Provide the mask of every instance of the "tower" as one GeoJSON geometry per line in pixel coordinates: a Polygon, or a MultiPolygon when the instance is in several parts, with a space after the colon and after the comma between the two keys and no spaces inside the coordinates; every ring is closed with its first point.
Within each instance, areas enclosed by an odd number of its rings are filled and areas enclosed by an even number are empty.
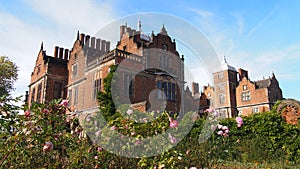
{"type": "Polygon", "coordinates": [[[213,73],[214,84],[215,88],[214,95],[214,106],[216,110],[218,110],[223,117],[231,117],[235,116],[237,112],[236,109],[236,87],[238,83],[237,78],[237,72],[235,68],[227,63],[225,56],[224,55],[224,60],[222,64],[222,70],[218,72],[213,73]]]}

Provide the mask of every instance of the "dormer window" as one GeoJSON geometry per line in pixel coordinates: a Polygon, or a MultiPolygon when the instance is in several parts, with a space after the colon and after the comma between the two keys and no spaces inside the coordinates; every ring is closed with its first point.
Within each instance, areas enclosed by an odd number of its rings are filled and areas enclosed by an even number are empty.
{"type": "Polygon", "coordinates": [[[168,52],[168,46],[165,44],[162,45],[162,50],[166,52],[167,50],[168,52]]]}

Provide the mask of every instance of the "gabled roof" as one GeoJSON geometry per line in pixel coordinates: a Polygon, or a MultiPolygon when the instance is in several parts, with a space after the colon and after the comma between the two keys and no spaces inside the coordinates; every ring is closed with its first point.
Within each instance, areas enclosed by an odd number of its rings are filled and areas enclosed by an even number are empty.
{"type": "Polygon", "coordinates": [[[271,83],[271,79],[265,79],[263,80],[255,81],[255,87],[259,89],[261,88],[265,88],[269,87],[271,83]]]}

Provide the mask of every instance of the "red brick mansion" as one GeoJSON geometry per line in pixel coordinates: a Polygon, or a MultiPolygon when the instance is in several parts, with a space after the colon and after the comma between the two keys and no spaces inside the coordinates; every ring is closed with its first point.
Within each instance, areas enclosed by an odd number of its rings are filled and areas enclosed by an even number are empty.
{"type": "Polygon", "coordinates": [[[253,112],[261,112],[270,110],[276,101],[282,99],[282,93],[277,80],[274,74],[270,78],[258,81],[251,81],[246,70],[240,69],[237,70],[225,61],[223,65],[223,70],[213,73],[214,86],[204,86],[202,92],[199,92],[199,86],[196,82],[192,84],[192,91],[185,87],[184,70],[184,57],[179,55],[179,53],[176,49],[176,42],[168,34],[164,26],[161,29],[157,34],[148,35],[142,32],[139,25],[137,30],[124,25],[120,26],[120,38],[113,50],[109,41],[83,34],[78,32],[77,37],[73,45],[71,50],[62,48],[55,46],[53,56],[48,55],[41,45],[32,74],[28,92],[26,97],[29,105],[33,102],[46,103],[57,98],[68,99],[73,110],[79,113],[98,111],[97,93],[104,90],[103,85],[103,79],[110,73],[110,66],[114,65],[118,65],[118,83],[115,87],[119,95],[119,100],[123,103],[131,104],[136,108],[142,111],[154,110],[163,105],[165,110],[173,112],[192,110],[202,112],[209,107],[217,109],[226,117],[232,117],[240,114],[247,115],[253,112]]]}

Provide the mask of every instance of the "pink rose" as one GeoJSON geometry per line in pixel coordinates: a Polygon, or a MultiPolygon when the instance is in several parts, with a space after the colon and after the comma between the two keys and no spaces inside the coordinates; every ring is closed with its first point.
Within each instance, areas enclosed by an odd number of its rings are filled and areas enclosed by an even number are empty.
{"type": "Polygon", "coordinates": [[[97,149],[98,152],[101,152],[103,150],[102,147],[99,146],[97,149]]]}
{"type": "Polygon", "coordinates": [[[229,136],[228,133],[223,133],[224,138],[225,137],[228,137],[229,136]]]}
{"type": "Polygon", "coordinates": [[[117,127],[116,126],[112,126],[111,128],[110,126],[110,130],[116,130],[117,127]]]}
{"type": "Polygon", "coordinates": [[[51,112],[47,109],[43,109],[43,111],[42,112],[46,114],[50,113],[51,112]]]}
{"type": "Polygon", "coordinates": [[[195,167],[190,167],[190,169],[198,169],[195,167]]]}
{"type": "Polygon", "coordinates": [[[218,124],[218,129],[222,129],[223,125],[218,124]]]}
{"type": "Polygon", "coordinates": [[[207,109],[204,111],[210,113],[214,112],[214,109],[207,109]]]}
{"type": "Polygon", "coordinates": [[[223,131],[221,130],[216,133],[219,135],[223,135],[223,131]]]}
{"type": "Polygon", "coordinates": [[[168,135],[169,135],[170,142],[172,143],[176,143],[177,141],[178,140],[169,133],[168,135]]]}
{"type": "Polygon", "coordinates": [[[242,124],[243,123],[243,119],[240,117],[236,117],[236,121],[237,123],[241,123],[242,124]]]}
{"type": "Polygon", "coordinates": [[[43,151],[46,152],[50,152],[53,148],[53,143],[51,142],[46,142],[44,146],[43,147],[43,151]]]}
{"type": "Polygon", "coordinates": [[[129,109],[128,109],[126,113],[129,115],[133,114],[133,110],[129,109]]]}
{"type": "Polygon", "coordinates": [[[98,158],[97,154],[96,156],[94,156],[95,159],[99,159],[98,158]]]}
{"type": "Polygon", "coordinates": [[[225,134],[226,132],[228,135],[229,131],[230,130],[225,130],[225,134]]]}
{"type": "Polygon", "coordinates": [[[177,121],[172,119],[173,118],[169,118],[170,124],[171,125],[168,127],[172,128],[177,128],[178,126],[178,122],[177,121]]]}
{"type": "Polygon", "coordinates": [[[68,100],[62,100],[60,104],[60,106],[67,107],[68,107],[68,100]]]}
{"type": "Polygon", "coordinates": [[[147,123],[147,118],[143,118],[143,122],[146,123],[147,123]]]}
{"type": "Polygon", "coordinates": [[[31,113],[30,110],[26,110],[24,113],[24,114],[26,117],[30,116],[31,113]]]}
{"type": "Polygon", "coordinates": [[[223,126],[222,129],[223,130],[228,130],[228,127],[227,126],[223,126]]]}
{"type": "Polygon", "coordinates": [[[240,127],[241,127],[243,123],[243,119],[240,117],[236,117],[237,126],[240,127]]]}

